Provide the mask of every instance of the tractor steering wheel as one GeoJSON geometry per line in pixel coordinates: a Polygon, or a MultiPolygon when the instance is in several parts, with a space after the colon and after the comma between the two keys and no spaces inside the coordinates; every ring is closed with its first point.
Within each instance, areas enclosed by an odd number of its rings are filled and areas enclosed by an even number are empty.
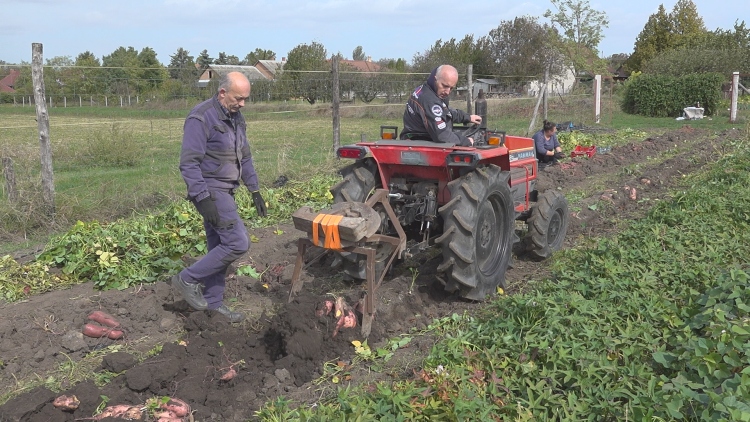
{"type": "MultiPolygon", "coordinates": [[[[464,127],[466,129],[462,134],[467,137],[473,137],[483,129],[479,124],[472,124],[464,127]]],[[[483,145],[486,141],[482,135],[479,139],[474,138],[474,144],[475,146],[479,145],[483,145]]]]}

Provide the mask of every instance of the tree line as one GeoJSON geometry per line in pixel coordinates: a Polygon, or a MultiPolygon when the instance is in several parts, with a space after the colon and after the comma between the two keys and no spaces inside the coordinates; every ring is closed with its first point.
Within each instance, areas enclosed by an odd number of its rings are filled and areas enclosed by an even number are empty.
{"type": "MultiPolygon", "coordinates": [[[[466,35],[463,39],[438,40],[423,52],[416,53],[410,62],[402,58],[383,58],[376,61],[381,70],[375,74],[365,74],[343,65],[342,92],[352,92],[364,102],[383,95],[389,98],[413,87],[424,75],[441,63],[454,64],[463,75],[470,64],[476,77],[500,77],[522,81],[541,78],[544,73],[560,74],[567,68],[579,75],[605,74],[619,67],[625,72],[666,73],[683,73],[712,71],[727,74],[737,70],[750,72],[750,31],[743,22],[735,24],[733,29],[707,30],[692,0],[678,0],[670,14],[662,5],[648,20],[635,42],[633,54],[617,54],[607,58],[598,57],[598,48],[609,20],[605,12],[593,9],[587,0],[550,0],[553,6],[542,15],[549,23],[542,23],[541,17],[523,16],[501,22],[485,36],[466,35]]],[[[181,47],[171,56],[167,67],[160,63],[154,50],[148,46],[139,51],[131,47],[120,47],[100,60],[87,50],[74,59],[68,56],[47,59],[44,75],[47,95],[156,95],[163,97],[206,96],[196,85],[199,75],[210,65],[254,65],[260,60],[277,60],[275,51],[257,48],[242,58],[221,51],[215,59],[205,49],[195,56],[181,47]]],[[[275,81],[254,83],[254,93],[265,99],[303,98],[312,103],[330,98],[330,54],[321,43],[298,44],[287,53],[283,71],[275,81]]],[[[30,66],[21,66],[21,76],[15,88],[18,93],[31,93],[30,66]]],[[[367,58],[363,46],[357,46],[351,56],[355,61],[367,58]]]]}

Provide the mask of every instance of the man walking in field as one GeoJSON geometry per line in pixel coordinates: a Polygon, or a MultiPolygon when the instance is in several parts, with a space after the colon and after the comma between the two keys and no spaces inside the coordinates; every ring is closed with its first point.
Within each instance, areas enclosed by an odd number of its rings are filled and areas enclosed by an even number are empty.
{"type": "Polygon", "coordinates": [[[226,271],[229,265],[244,254],[249,248],[249,240],[245,226],[237,211],[234,195],[241,181],[249,190],[259,216],[266,217],[266,205],[259,191],[259,184],[246,134],[246,124],[240,110],[248,99],[251,91],[251,84],[241,72],[231,72],[222,78],[216,95],[196,106],[189,114],[185,121],[179,169],[187,186],[188,198],[202,216],[206,235],[208,254],[173,277],[171,283],[191,307],[197,310],[215,310],[234,323],[242,321],[245,317],[243,313],[231,310],[223,302],[226,271]]]}

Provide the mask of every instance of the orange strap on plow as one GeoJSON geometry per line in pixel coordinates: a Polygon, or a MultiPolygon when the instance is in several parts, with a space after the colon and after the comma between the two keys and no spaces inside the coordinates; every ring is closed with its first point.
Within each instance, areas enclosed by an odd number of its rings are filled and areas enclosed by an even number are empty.
{"type": "Polygon", "coordinates": [[[323,234],[325,237],[323,248],[330,249],[341,251],[341,245],[340,236],[338,228],[338,224],[344,216],[340,215],[327,214],[321,213],[316,216],[313,222],[312,233],[312,241],[314,245],[319,246],[319,239],[318,224],[322,227],[323,234]]]}

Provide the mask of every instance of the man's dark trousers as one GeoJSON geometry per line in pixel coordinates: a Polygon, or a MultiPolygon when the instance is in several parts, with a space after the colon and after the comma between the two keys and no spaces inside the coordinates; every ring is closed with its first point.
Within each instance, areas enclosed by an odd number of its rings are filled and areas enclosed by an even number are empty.
{"type": "Polygon", "coordinates": [[[222,304],[225,287],[225,278],[227,269],[230,264],[242,256],[249,248],[249,241],[247,231],[237,211],[237,206],[232,193],[220,191],[211,191],[219,213],[219,223],[214,227],[204,220],[208,253],[195,263],[181,271],[180,276],[183,280],[189,283],[202,283],[204,287],[203,293],[208,305],[208,309],[216,309],[222,304]]]}

